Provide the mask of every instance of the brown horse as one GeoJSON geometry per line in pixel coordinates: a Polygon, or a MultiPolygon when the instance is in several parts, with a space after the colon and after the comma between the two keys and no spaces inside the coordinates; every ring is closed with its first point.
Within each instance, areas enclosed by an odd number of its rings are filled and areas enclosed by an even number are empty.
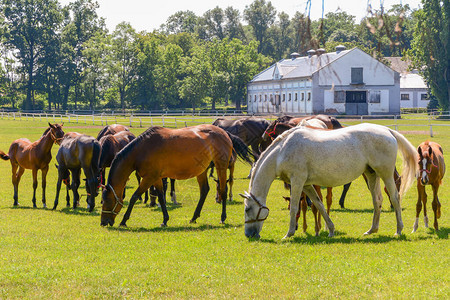
{"type": "Polygon", "coordinates": [[[103,136],[112,135],[122,131],[129,131],[128,127],[118,124],[111,124],[113,125],[109,125],[105,126],[102,130],[101,129],[97,136],[97,140],[100,141],[100,140],[103,136]]]}
{"type": "Polygon", "coordinates": [[[191,221],[193,224],[200,215],[201,210],[209,190],[207,171],[211,161],[216,165],[219,183],[219,192],[222,203],[222,210],[221,221],[224,222],[226,218],[226,172],[232,151],[232,142],[224,130],[215,126],[206,124],[197,126],[178,129],[171,129],[159,127],[152,127],[148,129],[134,140],[115,157],[109,173],[107,184],[103,192],[103,208],[101,216],[101,226],[113,225],[116,216],[123,206],[122,194],[129,176],[135,169],[142,177],[142,181],[130,200],[127,210],[120,225],[125,226],[134,205],[140,195],[152,185],[156,187],[159,201],[163,214],[163,221],[162,226],[166,226],[169,218],[162,190],[162,178],[167,177],[175,179],[185,179],[196,177],[200,188],[200,199],[191,221]]]}
{"type": "Polygon", "coordinates": [[[48,171],[50,162],[52,157],[51,150],[54,143],[59,143],[64,135],[62,128],[63,124],[49,124],[49,128],[44,133],[39,140],[32,142],[24,138],[16,140],[10,145],[8,156],[2,151],[0,151],[0,157],[4,160],[10,160],[12,168],[12,181],[14,188],[14,206],[19,205],[18,200],[18,188],[21,177],[26,169],[31,169],[33,178],[33,196],[32,201],[33,205],[36,209],[36,190],[38,185],[37,174],[38,170],[41,170],[42,174],[42,202],[44,207],[46,207],[46,178],[48,171]]]}
{"type": "Polygon", "coordinates": [[[428,219],[426,206],[427,200],[427,195],[425,189],[425,185],[431,185],[433,192],[433,199],[432,206],[434,214],[434,227],[436,231],[439,230],[437,218],[438,220],[441,215],[441,204],[438,197],[438,191],[445,173],[445,165],[443,153],[441,146],[438,143],[427,141],[420,144],[418,148],[419,157],[418,162],[420,171],[417,177],[418,200],[416,206],[416,219],[413,228],[413,232],[417,231],[419,217],[423,203],[424,215],[424,219],[425,227],[428,227],[428,219]]]}
{"type": "Polygon", "coordinates": [[[56,158],[58,163],[58,176],[56,196],[53,208],[55,210],[58,204],[61,182],[67,178],[70,170],[72,177],[72,182],[70,187],[74,195],[73,204],[74,209],[77,207],[80,196],[78,192],[78,188],[80,184],[80,179],[81,169],[83,169],[86,179],[86,184],[88,209],[91,213],[95,206],[95,198],[98,194],[98,189],[100,185],[100,176],[99,161],[101,150],[100,143],[93,137],[75,132],[70,132],[65,134],[60,145],[56,158]]]}

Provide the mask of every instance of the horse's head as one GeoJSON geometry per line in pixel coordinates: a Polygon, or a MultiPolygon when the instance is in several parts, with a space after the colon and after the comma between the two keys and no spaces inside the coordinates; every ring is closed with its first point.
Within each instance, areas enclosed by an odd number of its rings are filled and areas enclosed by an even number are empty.
{"type": "Polygon", "coordinates": [[[431,147],[428,142],[426,142],[421,144],[418,148],[419,158],[418,162],[419,166],[419,170],[418,179],[420,178],[421,185],[425,185],[429,183],[429,175],[431,172],[433,166],[437,167],[433,164],[433,151],[431,147]]]}
{"type": "Polygon", "coordinates": [[[120,211],[123,206],[122,198],[120,199],[113,187],[109,184],[105,186],[102,195],[102,202],[103,204],[101,216],[101,226],[105,226],[108,225],[112,226],[114,224],[115,218],[120,211]]]}
{"type": "Polygon", "coordinates": [[[267,127],[262,136],[263,141],[269,141],[271,142],[276,136],[275,137],[276,132],[276,128],[278,123],[278,120],[275,120],[267,127]]]}
{"type": "Polygon", "coordinates": [[[64,137],[64,131],[62,130],[63,124],[64,123],[60,124],[54,123],[56,124],[47,123],[49,124],[51,137],[55,143],[57,143],[59,146],[61,142],[63,137],[64,137]]]}
{"type": "Polygon", "coordinates": [[[268,217],[269,213],[269,208],[259,201],[256,197],[249,193],[245,192],[245,194],[239,194],[246,200],[244,201],[245,207],[245,233],[246,237],[251,238],[251,237],[258,238],[260,237],[259,233],[261,232],[264,220],[268,217]]]}

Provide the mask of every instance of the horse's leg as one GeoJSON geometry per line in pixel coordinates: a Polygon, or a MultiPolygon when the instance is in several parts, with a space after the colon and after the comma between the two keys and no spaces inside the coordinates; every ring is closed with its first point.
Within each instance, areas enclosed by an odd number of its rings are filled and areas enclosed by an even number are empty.
{"type": "Polygon", "coordinates": [[[300,207],[300,203],[302,195],[302,189],[303,185],[302,183],[298,184],[297,182],[292,182],[292,178],[291,180],[290,191],[290,203],[289,201],[290,218],[289,229],[287,233],[284,238],[286,238],[290,237],[294,235],[297,228],[297,215],[300,207]]]}
{"type": "Polygon", "coordinates": [[[73,209],[76,209],[79,204],[79,201],[80,197],[78,191],[78,189],[80,185],[80,179],[81,169],[72,169],[71,172],[72,178],[72,182],[71,187],[73,194],[73,209]]]}
{"type": "Polygon", "coordinates": [[[418,199],[416,205],[416,219],[414,223],[412,233],[416,232],[417,228],[418,230],[419,219],[420,213],[422,209],[422,200],[424,196],[425,188],[421,183],[419,178],[417,181],[417,183],[418,199]]]}
{"type": "MultiPolygon", "coordinates": [[[[145,192],[145,190],[149,189],[151,185],[153,182],[154,178],[150,179],[151,178],[147,177],[142,179],[136,191],[133,194],[130,200],[125,214],[120,224],[120,226],[126,226],[126,222],[130,217],[131,212],[136,202],[140,195],[145,192]]],[[[162,225],[166,226],[168,218],[167,210],[165,206],[164,199],[162,193],[162,183],[160,179],[157,183],[158,198],[160,199],[161,207],[163,212],[164,218],[163,224],[162,225]]]]}
{"type": "MultiPolygon", "coordinates": [[[[393,176],[393,171],[388,177],[382,178],[385,185],[391,197],[391,201],[394,207],[394,210],[396,215],[397,225],[397,229],[395,235],[401,235],[402,229],[403,229],[403,225],[401,213],[401,208],[399,198],[399,193],[397,190],[395,182],[393,176]]],[[[380,203],[380,210],[381,208],[381,204],[382,200],[381,195],[381,191],[380,189],[379,197],[381,198],[380,203]]]]}
{"type": "MultiPolygon", "coordinates": [[[[136,170],[135,175],[138,182],[138,186],[140,184],[141,178],[137,172],[136,170]]],[[[143,201],[142,200],[142,194],[139,198],[139,200],[143,201]]],[[[149,198],[145,199],[148,200],[148,199],[149,198]]],[[[146,203],[146,201],[143,202],[146,203]]]]}
{"type": "Polygon", "coordinates": [[[61,164],[58,168],[58,176],[56,190],[56,194],[53,207],[52,210],[55,210],[57,208],[59,200],[59,196],[61,187],[62,180],[61,169],[61,164]]]}
{"type": "Polygon", "coordinates": [[[427,202],[427,195],[425,187],[423,187],[422,200],[423,209],[424,217],[424,225],[427,229],[429,227],[428,223],[427,206],[426,208],[427,202]]]}
{"type": "Polygon", "coordinates": [[[38,170],[34,168],[32,169],[33,187],[33,199],[32,197],[33,208],[35,208],[37,207],[36,202],[36,190],[38,185],[37,174],[38,170]]]}
{"type": "MultiPolygon", "coordinates": [[[[200,191],[200,197],[199,201],[192,218],[189,223],[196,223],[196,219],[201,216],[200,215],[204,202],[209,191],[210,190],[207,178],[207,170],[205,170],[205,172],[196,177],[199,185],[200,191]]],[[[226,200],[222,202],[226,202],[226,200]]]]}
{"type": "Polygon", "coordinates": [[[66,207],[68,207],[69,209],[70,205],[70,195],[69,190],[70,192],[70,187],[68,184],[66,187],[66,207]]]}
{"type": "Polygon", "coordinates": [[[42,169],[42,199],[43,207],[46,208],[46,179],[49,167],[48,168],[48,165],[42,169]]]}
{"type": "Polygon", "coordinates": [[[438,225],[438,221],[437,221],[440,217],[440,211],[441,205],[438,198],[439,182],[439,181],[432,184],[433,194],[433,199],[432,206],[434,214],[434,227],[437,232],[439,229],[438,225]]]}
{"type": "Polygon", "coordinates": [[[376,173],[372,171],[373,172],[368,172],[364,173],[367,185],[371,193],[373,202],[374,212],[372,224],[371,228],[364,234],[367,235],[378,232],[380,215],[381,213],[381,208],[382,204],[380,194],[381,194],[380,177],[376,173]]]}
{"type": "Polygon", "coordinates": [[[158,196],[158,194],[155,187],[153,186],[151,186],[149,190],[149,194],[150,202],[149,206],[151,207],[155,207],[156,205],[156,199],[158,196]]]}
{"type": "Polygon", "coordinates": [[[228,180],[229,190],[229,202],[233,202],[233,196],[232,189],[234,182],[234,172],[235,164],[233,163],[229,165],[229,176],[228,180]]]}
{"type": "Polygon", "coordinates": [[[178,203],[176,199],[175,185],[175,181],[177,180],[173,179],[170,179],[170,181],[171,191],[170,189],[171,201],[174,203],[172,204],[178,205],[178,203]]]}
{"type": "Polygon", "coordinates": [[[19,167],[19,165],[11,160],[12,172],[12,181],[14,189],[14,193],[13,197],[14,201],[13,205],[16,206],[18,206],[19,205],[18,200],[18,186],[20,181],[20,177],[21,177],[24,171],[24,169],[19,167]],[[18,167],[19,168],[19,172],[18,169],[18,167]]]}
{"type": "Polygon", "coordinates": [[[341,208],[345,208],[344,205],[346,195],[350,187],[351,183],[352,182],[348,183],[343,186],[343,190],[339,201],[339,204],[341,208]]]}
{"type": "MultiPolygon", "coordinates": [[[[321,216],[317,214],[318,211],[316,207],[313,205],[312,207],[312,211],[314,215],[315,219],[315,224],[316,234],[318,237],[319,233],[319,232],[322,226],[321,223],[321,216]]],[[[314,185],[314,188],[318,196],[320,201],[323,203],[323,196],[321,192],[321,187],[316,185],[314,185]]],[[[328,212],[327,213],[328,215],[328,212]]]]}
{"type": "MultiPolygon", "coordinates": [[[[301,212],[302,210],[303,222],[302,226],[303,228],[303,232],[306,232],[307,228],[307,224],[306,215],[307,209],[306,196],[303,192],[301,198],[300,202],[301,212]]],[[[298,227],[298,217],[297,219],[297,223],[296,230],[298,227]]]]}
{"type": "Polygon", "coordinates": [[[334,225],[326,212],[325,208],[322,202],[318,196],[315,189],[314,190],[313,186],[309,185],[310,186],[305,186],[304,185],[303,190],[307,196],[309,196],[312,201],[314,205],[318,210],[324,219],[326,223],[329,230],[329,235],[327,236],[331,237],[334,236],[334,229],[335,231],[334,225]]]}

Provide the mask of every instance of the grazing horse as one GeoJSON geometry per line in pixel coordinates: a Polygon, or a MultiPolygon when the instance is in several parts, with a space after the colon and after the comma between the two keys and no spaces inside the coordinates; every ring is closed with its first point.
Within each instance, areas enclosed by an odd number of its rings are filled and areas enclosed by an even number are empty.
{"type": "Polygon", "coordinates": [[[26,169],[31,169],[33,178],[33,197],[32,199],[33,207],[36,208],[36,190],[38,185],[37,174],[38,170],[41,170],[42,174],[42,199],[43,207],[46,208],[46,178],[48,171],[50,162],[52,157],[51,150],[54,143],[59,144],[64,134],[62,128],[63,124],[49,124],[49,126],[39,140],[32,142],[24,138],[16,140],[10,145],[8,156],[2,151],[0,151],[0,157],[4,160],[10,160],[12,168],[12,181],[14,188],[14,206],[19,205],[18,200],[18,188],[21,177],[26,169]]]}
{"type": "Polygon", "coordinates": [[[425,189],[425,185],[431,185],[433,192],[433,199],[432,206],[434,214],[434,227],[437,232],[439,230],[437,218],[438,220],[441,215],[441,204],[438,197],[438,191],[445,173],[445,165],[443,153],[441,146],[438,143],[427,141],[420,144],[417,150],[419,155],[418,163],[420,170],[417,177],[418,200],[416,206],[416,219],[413,228],[413,233],[417,231],[419,217],[423,203],[424,215],[424,219],[425,227],[428,227],[428,219],[426,206],[427,200],[427,195],[425,189]]]}
{"type": "Polygon", "coordinates": [[[111,166],[111,164],[117,153],[133,140],[136,138],[134,134],[129,131],[119,131],[118,133],[105,135],[99,140],[101,147],[101,153],[99,162],[99,166],[102,175],[101,179],[101,183],[104,184],[105,182],[105,172],[106,168],[111,166]]]}
{"type": "Polygon", "coordinates": [[[200,189],[200,198],[196,209],[190,223],[195,223],[200,214],[209,189],[207,174],[207,170],[212,160],[217,170],[219,185],[219,192],[222,203],[221,223],[226,220],[226,173],[232,152],[233,145],[227,133],[222,129],[216,126],[206,124],[197,126],[177,129],[171,129],[159,127],[151,127],[141,134],[117,155],[113,162],[109,173],[108,180],[102,195],[103,203],[101,218],[101,226],[113,225],[115,218],[123,206],[122,194],[129,176],[135,169],[142,178],[139,186],[131,198],[126,212],[120,225],[125,226],[134,205],[140,195],[152,185],[156,188],[163,215],[163,221],[162,226],[166,226],[169,218],[162,190],[162,178],[167,177],[175,179],[188,179],[196,176],[200,189]]]}
{"type": "Polygon", "coordinates": [[[291,184],[291,199],[296,199],[290,203],[290,226],[285,238],[292,236],[296,229],[296,216],[302,191],[308,196],[324,218],[328,226],[330,236],[334,236],[334,226],[319,199],[312,185],[332,187],[337,186],[350,182],[365,173],[368,179],[368,185],[371,192],[374,208],[374,214],[372,226],[365,234],[370,234],[378,231],[382,200],[380,182],[381,177],[389,192],[396,213],[397,225],[396,234],[400,235],[403,228],[399,198],[399,194],[396,190],[393,175],[398,149],[403,154],[403,174],[400,195],[404,193],[411,184],[415,176],[417,151],[403,135],[386,127],[373,124],[360,124],[337,130],[324,131],[311,129],[306,127],[293,128],[280,135],[261,156],[257,162],[250,181],[249,193],[242,195],[245,199],[245,236],[250,237],[258,237],[263,225],[264,220],[268,217],[269,211],[266,205],[266,199],[271,184],[277,176],[287,183],[291,184]]]}
{"type": "Polygon", "coordinates": [[[100,140],[103,136],[112,135],[122,131],[129,131],[129,130],[126,126],[118,124],[111,124],[113,125],[109,125],[105,126],[102,130],[101,129],[97,136],[97,140],[100,141],[100,140]]]}
{"type": "Polygon", "coordinates": [[[87,203],[89,212],[92,212],[95,206],[95,198],[98,194],[98,189],[100,185],[100,173],[99,162],[101,150],[100,143],[93,137],[75,132],[69,132],[64,135],[58,152],[56,157],[58,164],[58,174],[57,189],[53,209],[56,209],[59,199],[59,195],[62,181],[67,178],[70,170],[72,177],[72,182],[70,187],[74,195],[73,204],[74,210],[79,202],[80,196],[78,192],[78,188],[80,184],[80,177],[82,168],[86,177],[87,203]]]}

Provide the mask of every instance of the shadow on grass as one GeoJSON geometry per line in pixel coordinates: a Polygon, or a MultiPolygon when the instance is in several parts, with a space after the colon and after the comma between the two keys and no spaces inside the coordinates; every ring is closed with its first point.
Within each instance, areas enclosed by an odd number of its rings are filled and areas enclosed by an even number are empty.
{"type": "MultiPolygon", "coordinates": [[[[351,212],[358,213],[372,213],[373,215],[374,210],[373,208],[363,209],[356,209],[340,208],[336,208],[334,209],[330,209],[330,212],[348,212],[353,213],[351,212]]],[[[382,208],[381,211],[383,213],[394,213],[394,210],[390,208],[382,208]]],[[[404,209],[406,208],[402,208],[402,211],[406,210],[404,209]]]]}
{"type": "Polygon", "coordinates": [[[106,227],[106,229],[111,231],[126,232],[198,232],[210,230],[223,229],[234,228],[238,228],[244,226],[241,224],[225,224],[213,225],[206,224],[198,226],[192,226],[188,225],[184,226],[166,227],[156,227],[152,228],[140,227],[122,227],[124,226],[116,227],[106,227]]]}
{"type": "Polygon", "coordinates": [[[69,215],[89,216],[100,216],[100,213],[95,210],[91,212],[89,212],[87,208],[78,207],[75,209],[74,209],[71,207],[65,207],[60,210],[56,210],[56,211],[69,215]]]}
{"type": "MultiPolygon", "coordinates": [[[[168,212],[182,207],[182,203],[180,202],[177,203],[179,204],[174,204],[170,202],[168,203],[166,203],[166,208],[168,212]]],[[[162,211],[160,206],[158,205],[154,206],[150,206],[149,203],[144,204],[146,208],[152,209],[150,210],[152,211],[157,211],[161,212],[162,211]]],[[[127,205],[125,206],[128,206],[128,202],[127,205]]]]}
{"type": "Polygon", "coordinates": [[[435,228],[429,228],[427,233],[428,235],[432,235],[436,234],[439,239],[448,239],[449,228],[447,227],[442,227],[437,231],[433,229],[435,228]]]}

